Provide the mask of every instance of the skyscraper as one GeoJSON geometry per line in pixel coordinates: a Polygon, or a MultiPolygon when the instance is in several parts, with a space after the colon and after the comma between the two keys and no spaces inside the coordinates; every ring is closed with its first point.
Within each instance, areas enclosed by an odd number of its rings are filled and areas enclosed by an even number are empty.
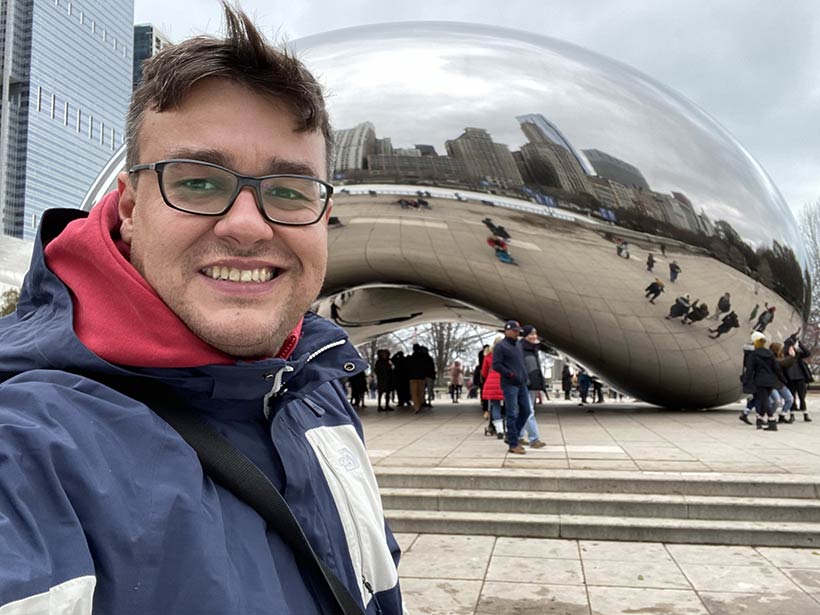
{"type": "Polygon", "coordinates": [[[336,153],[334,171],[339,172],[347,170],[363,169],[366,165],[367,157],[377,153],[377,142],[374,124],[370,122],[362,122],[353,128],[337,130],[334,135],[336,144],[336,153]]]}
{"type": "Polygon", "coordinates": [[[133,87],[136,88],[142,77],[142,63],[164,47],[170,44],[169,38],[152,24],[139,24],[134,27],[133,50],[133,87]]]}
{"type": "Polygon", "coordinates": [[[561,132],[558,128],[541,114],[524,114],[515,118],[520,124],[522,130],[530,143],[537,145],[550,144],[560,146],[575,158],[578,164],[586,175],[595,175],[595,171],[582,154],[575,149],[571,143],[561,132]]]}
{"type": "Polygon", "coordinates": [[[628,187],[644,190],[649,190],[648,182],[637,167],[598,149],[587,149],[583,151],[589,161],[593,166],[598,175],[604,178],[612,180],[628,187]]]}
{"type": "Polygon", "coordinates": [[[446,150],[451,157],[464,163],[468,174],[486,186],[504,188],[516,188],[522,185],[523,181],[511,153],[506,145],[493,142],[491,136],[485,129],[467,127],[459,137],[445,142],[446,150]]]}
{"type": "Polygon", "coordinates": [[[124,125],[131,89],[133,30],[133,0],[0,0],[0,64],[2,68],[0,87],[0,228],[4,234],[32,239],[43,211],[51,207],[78,207],[86,191],[107,160],[124,140],[124,125]]]}

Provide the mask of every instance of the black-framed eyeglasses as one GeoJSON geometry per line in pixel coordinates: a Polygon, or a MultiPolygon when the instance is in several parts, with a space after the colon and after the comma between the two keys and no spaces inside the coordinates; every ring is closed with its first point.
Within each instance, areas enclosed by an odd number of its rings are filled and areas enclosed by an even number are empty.
{"type": "Polygon", "coordinates": [[[280,174],[258,177],[244,176],[222,166],[207,162],[184,159],[172,159],[132,166],[127,172],[134,173],[145,170],[156,171],[161,194],[166,205],[182,212],[207,216],[221,216],[228,212],[242,189],[247,186],[253,190],[258,208],[264,219],[275,224],[293,226],[304,226],[314,224],[320,220],[326,211],[333,192],[333,186],[315,177],[290,174],[280,174]]]}

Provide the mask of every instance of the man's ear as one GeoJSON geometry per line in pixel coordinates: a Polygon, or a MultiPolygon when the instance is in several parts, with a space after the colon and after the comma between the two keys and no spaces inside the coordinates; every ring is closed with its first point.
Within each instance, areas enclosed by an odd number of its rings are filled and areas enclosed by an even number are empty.
{"type": "Polygon", "coordinates": [[[118,208],[118,212],[121,223],[120,228],[120,234],[121,238],[126,244],[130,245],[133,237],[133,212],[135,205],[135,187],[132,182],[131,178],[127,172],[121,172],[117,178],[119,197],[118,208]]]}
{"type": "Polygon", "coordinates": [[[332,197],[329,201],[324,217],[324,221],[326,225],[327,223],[328,225],[331,214],[333,207],[333,201],[332,197]]]}

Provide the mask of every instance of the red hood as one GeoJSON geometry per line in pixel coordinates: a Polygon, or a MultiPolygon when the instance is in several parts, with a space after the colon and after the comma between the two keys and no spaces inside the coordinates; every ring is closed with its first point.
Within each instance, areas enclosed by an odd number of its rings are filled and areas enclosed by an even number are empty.
{"type": "MultiPolygon", "coordinates": [[[[48,244],[45,250],[46,264],[71,291],[74,310],[74,329],[80,341],[96,354],[111,363],[130,366],[171,368],[236,363],[237,359],[209,345],[194,334],[166,305],[129,261],[129,247],[119,237],[118,192],[107,194],[87,217],[70,222],[60,235],[48,244]]],[[[292,353],[300,336],[302,324],[301,319],[276,356],[286,358],[292,353]]]]}

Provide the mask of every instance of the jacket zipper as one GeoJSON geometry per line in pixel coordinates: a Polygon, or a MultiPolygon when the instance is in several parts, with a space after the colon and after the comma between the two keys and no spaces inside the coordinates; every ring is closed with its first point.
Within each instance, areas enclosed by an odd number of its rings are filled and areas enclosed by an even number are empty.
{"type": "MultiPolygon", "coordinates": [[[[359,552],[361,565],[361,578],[364,586],[370,595],[375,606],[377,615],[381,615],[382,611],[379,604],[372,586],[365,575],[365,555],[362,543],[361,534],[349,500],[345,497],[345,506],[356,534],[356,541],[359,548],[359,552]]],[[[339,478],[335,468],[322,449],[318,448],[318,452],[322,455],[328,468],[329,468],[335,479],[341,485],[345,484],[339,478]]]]}
{"type": "MultiPolygon", "coordinates": [[[[270,374],[266,375],[266,379],[274,381],[271,390],[263,397],[263,412],[266,419],[270,420],[270,407],[269,409],[270,400],[277,397],[287,391],[283,386],[283,382],[284,374],[295,371],[293,367],[289,365],[285,365],[274,374],[270,374]]],[[[308,363],[324,352],[335,347],[345,344],[348,339],[344,338],[328,344],[318,349],[309,355],[305,362],[308,363]]]]}

